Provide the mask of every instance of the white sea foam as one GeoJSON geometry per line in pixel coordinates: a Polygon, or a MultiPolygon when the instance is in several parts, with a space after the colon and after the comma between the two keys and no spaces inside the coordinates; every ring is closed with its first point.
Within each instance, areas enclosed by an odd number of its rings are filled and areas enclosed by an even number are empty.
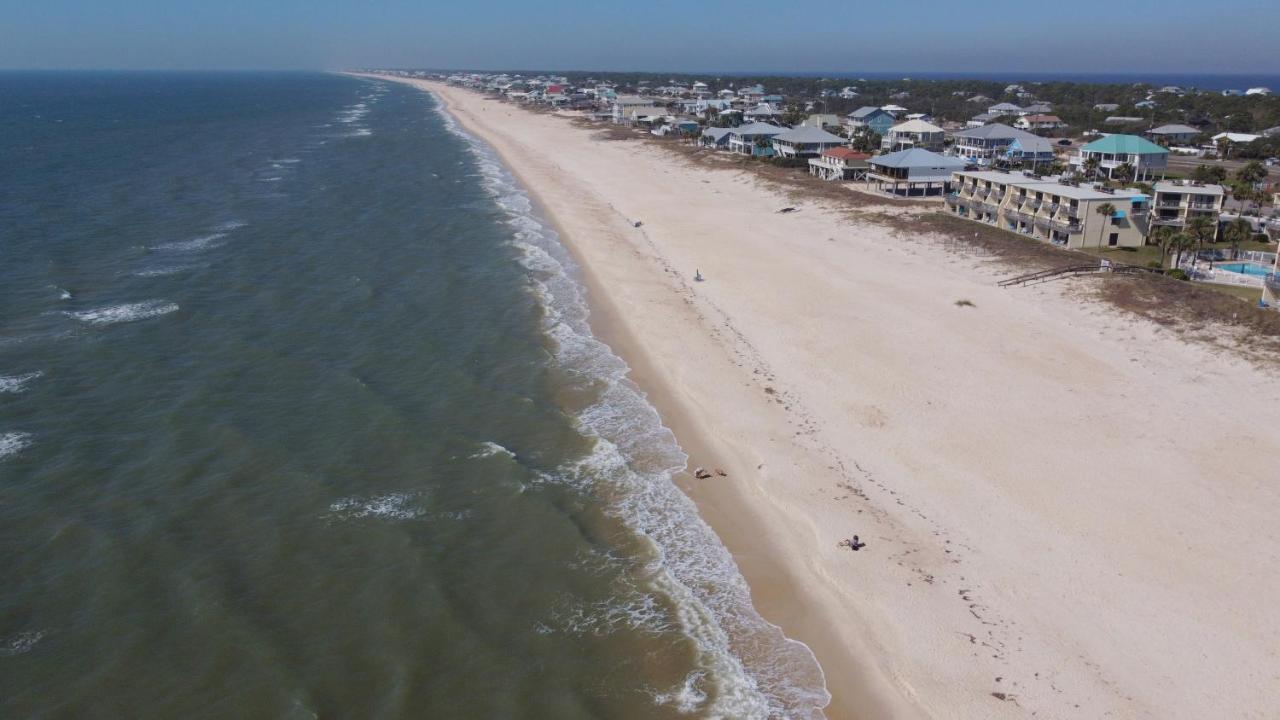
{"type": "Polygon", "coordinates": [[[514,458],[515,454],[500,444],[489,441],[480,444],[480,449],[468,457],[475,459],[483,458],[500,455],[510,458],[514,458]]]}
{"type": "Polygon", "coordinates": [[[695,671],[689,674],[685,679],[682,685],[668,692],[655,694],[655,701],[660,705],[670,705],[683,714],[692,714],[707,701],[707,694],[702,688],[705,681],[705,673],[695,671]]]}
{"type": "Polygon", "coordinates": [[[137,277],[157,277],[171,275],[196,269],[203,265],[172,265],[149,268],[137,271],[131,274],[137,277]]]}
{"type": "MultiPolygon", "coordinates": [[[[230,220],[219,224],[215,229],[215,232],[228,233],[240,228],[247,226],[247,222],[236,220],[230,220]]],[[[286,159],[279,162],[299,162],[295,159],[286,159]]]]}
{"type": "Polygon", "coordinates": [[[10,376],[0,376],[0,393],[9,393],[16,394],[24,391],[30,382],[40,377],[44,374],[40,371],[36,371],[20,375],[10,376]]]}
{"type": "Polygon", "coordinates": [[[358,128],[348,135],[348,137],[365,137],[370,136],[374,133],[371,129],[365,128],[358,128]]]}
{"type": "Polygon", "coordinates": [[[96,325],[109,325],[119,323],[136,321],[156,317],[177,311],[180,307],[175,303],[157,300],[110,306],[83,311],[64,313],[68,316],[85,323],[96,325]]]}
{"type": "Polygon", "coordinates": [[[0,434],[0,459],[6,458],[17,454],[31,445],[31,434],[22,432],[6,432],[0,434]]]}
{"type": "Polygon", "coordinates": [[[66,289],[59,289],[59,298],[62,300],[67,300],[72,298],[72,292],[66,289]]]}
{"type": "Polygon", "coordinates": [[[0,656],[16,656],[30,651],[46,634],[41,630],[28,630],[19,633],[11,637],[0,639],[0,656]]]}
{"type": "Polygon", "coordinates": [[[157,251],[169,251],[188,252],[199,251],[219,246],[228,234],[224,232],[216,232],[211,234],[187,240],[163,243],[150,248],[157,251]]]}
{"type": "Polygon", "coordinates": [[[332,516],[345,519],[370,517],[393,520],[409,520],[421,517],[425,512],[422,508],[412,504],[416,496],[406,493],[394,493],[366,498],[351,497],[339,500],[331,504],[329,509],[332,516]]]}
{"type": "Polygon", "coordinates": [[[599,400],[577,417],[581,431],[595,438],[594,450],[585,458],[543,476],[543,482],[564,483],[592,491],[614,515],[650,544],[654,559],[646,574],[647,590],[622,591],[611,604],[562,610],[547,628],[594,633],[622,626],[637,629],[679,628],[699,649],[699,671],[674,691],[655,693],[655,701],[709,718],[819,718],[830,698],[820,666],[807,645],[786,638],[779,628],[762,619],[751,604],[749,589],[727,550],[671,478],[688,460],[643,394],[626,379],[627,365],[589,332],[584,286],[576,279],[576,267],[557,236],[534,212],[531,200],[487,146],[465,132],[437,101],[437,108],[447,129],[468,142],[486,188],[506,214],[521,264],[528,269],[529,291],[542,307],[546,333],[554,341],[556,362],[565,370],[606,387],[599,400]],[[674,606],[674,617],[668,617],[664,605],[674,606]],[[649,603],[658,594],[668,603],[649,603]]]}

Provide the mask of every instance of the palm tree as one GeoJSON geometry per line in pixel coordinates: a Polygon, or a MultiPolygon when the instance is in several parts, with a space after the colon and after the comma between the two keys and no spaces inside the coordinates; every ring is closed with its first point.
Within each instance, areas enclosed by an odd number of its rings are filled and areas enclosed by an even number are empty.
{"type": "Polygon", "coordinates": [[[1250,222],[1243,217],[1238,216],[1225,227],[1223,232],[1224,236],[1231,244],[1233,260],[1238,256],[1240,244],[1247,242],[1255,235],[1254,230],[1250,222]]]}
{"type": "Polygon", "coordinates": [[[1176,250],[1176,256],[1172,267],[1179,268],[1184,251],[1195,245],[1195,240],[1190,235],[1180,232],[1174,234],[1169,241],[1172,249],[1176,250]]]}
{"type": "Polygon", "coordinates": [[[1121,182],[1127,182],[1133,179],[1134,172],[1134,168],[1132,164],[1126,162],[1119,165],[1114,169],[1112,174],[1113,178],[1121,182]]]}
{"type": "Polygon", "coordinates": [[[1232,144],[1230,139],[1226,137],[1223,137],[1218,139],[1216,144],[1217,146],[1219,157],[1225,160],[1229,155],[1230,149],[1232,144]]]}
{"type": "Polygon", "coordinates": [[[1216,221],[1204,216],[1198,216],[1190,220],[1187,225],[1187,229],[1189,233],[1196,242],[1198,250],[1202,249],[1205,242],[1213,239],[1217,230],[1216,221]]]}
{"type": "Polygon", "coordinates": [[[1082,164],[1082,168],[1088,177],[1095,178],[1100,165],[1100,162],[1097,155],[1091,155],[1084,160],[1082,164]]]}
{"type": "Polygon", "coordinates": [[[1115,206],[1109,202],[1104,202],[1094,210],[1097,214],[1106,218],[1101,224],[1098,247],[1101,248],[1103,244],[1102,240],[1103,236],[1107,231],[1116,212],[1115,206]]]}
{"type": "Polygon", "coordinates": [[[1160,267],[1164,268],[1164,263],[1169,252],[1172,247],[1172,240],[1176,234],[1173,228],[1166,225],[1155,227],[1151,234],[1151,238],[1160,249],[1161,253],[1160,260],[1160,267]]]}

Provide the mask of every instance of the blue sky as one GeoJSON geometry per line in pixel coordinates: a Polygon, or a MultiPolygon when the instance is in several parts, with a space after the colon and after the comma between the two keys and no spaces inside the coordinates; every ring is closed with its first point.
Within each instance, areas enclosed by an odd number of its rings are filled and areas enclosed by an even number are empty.
{"type": "Polygon", "coordinates": [[[622,3],[569,0],[518,2],[511,0],[385,0],[373,3],[333,0],[0,0],[0,68],[171,69],[332,69],[360,66],[721,71],[964,72],[983,71],[1280,74],[1280,1],[1230,0],[1209,4],[1188,0],[1080,0],[1071,4],[1029,1],[783,2],[776,0],[654,0],[622,3]]]}

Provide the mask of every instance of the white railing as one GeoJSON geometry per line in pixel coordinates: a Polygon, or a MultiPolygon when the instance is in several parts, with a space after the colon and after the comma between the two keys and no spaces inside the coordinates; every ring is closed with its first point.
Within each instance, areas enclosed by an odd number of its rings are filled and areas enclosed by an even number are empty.
{"type": "Polygon", "coordinates": [[[1193,259],[1188,261],[1184,259],[1181,268],[1186,271],[1191,279],[1203,282],[1237,286],[1262,288],[1264,282],[1264,276],[1252,275],[1224,270],[1193,259]]]}
{"type": "Polygon", "coordinates": [[[1276,253],[1261,251],[1246,251],[1240,251],[1237,255],[1237,259],[1255,262],[1261,264],[1274,266],[1276,262],[1276,253]]]}

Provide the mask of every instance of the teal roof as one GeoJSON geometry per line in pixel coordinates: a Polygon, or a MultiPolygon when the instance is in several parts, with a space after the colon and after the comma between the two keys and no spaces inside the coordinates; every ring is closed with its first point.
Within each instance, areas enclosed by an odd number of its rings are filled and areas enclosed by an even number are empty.
{"type": "Polygon", "coordinates": [[[1142,137],[1133,135],[1114,134],[1099,139],[1082,146],[1081,151],[1109,153],[1123,153],[1144,155],[1153,154],[1168,154],[1168,150],[1142,137]]]}

